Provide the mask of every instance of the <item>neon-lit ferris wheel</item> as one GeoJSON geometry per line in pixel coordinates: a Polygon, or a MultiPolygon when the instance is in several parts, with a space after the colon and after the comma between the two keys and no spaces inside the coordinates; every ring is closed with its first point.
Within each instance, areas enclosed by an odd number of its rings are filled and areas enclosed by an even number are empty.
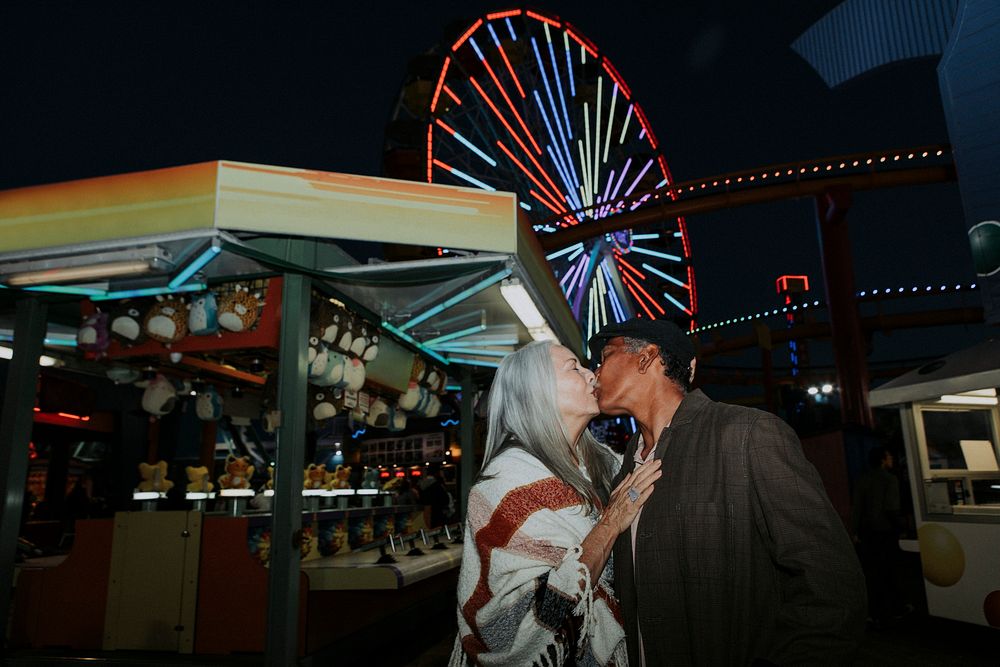
{"type": "MultiPolygon", "coordinates": [[[[574,25],[530,10],[515,9],[488,14],[464,26],[454,39],[413,60],[387,136],[387,149],[411,149],[410,170],[392,170],[387,152],[386,171],[432,182],[514,192],[538,235],[597,220],[637,207],[673,180],[644,112],[611,62],[574,25]]],[[[683,217],[643,228],[606,234],[550,252],[546,257],[585,335],[632,316],[674,320],[686,328],[693,328],[697,305],[690,247],[683,217]]]]}

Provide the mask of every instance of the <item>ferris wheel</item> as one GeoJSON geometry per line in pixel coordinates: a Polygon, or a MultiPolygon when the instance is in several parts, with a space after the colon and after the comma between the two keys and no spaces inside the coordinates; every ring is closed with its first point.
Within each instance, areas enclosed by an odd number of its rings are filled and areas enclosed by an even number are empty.
{"type": "MultiPolygon", "coordinates": [[[[386,173],[432,182],[514,192],[538,235],[583,224],[638,207],[673,182],[667,164],[643,110],[614,66],[577,28],[560,19],[529,10],[515,9],[490,13],[456,29],[452,37],[429,52],[412,60],[386,139],[386,173]]],[[[694,328],[697,304],[690,245],[684,218],[673,218],[644,228],[604,234],[548,253],[547,258],[585,337],[607,325],[633,316],[673,320],[686,329],[694,328]]]]}

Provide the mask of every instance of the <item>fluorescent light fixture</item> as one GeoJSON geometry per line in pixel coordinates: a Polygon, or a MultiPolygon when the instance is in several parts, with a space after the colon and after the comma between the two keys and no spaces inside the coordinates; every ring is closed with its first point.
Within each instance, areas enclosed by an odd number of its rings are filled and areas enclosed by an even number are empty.
{"type": "Polygon", "coordinates": [[[44,285],[52,283],[70,282],[81,280],[91,280],[146,273],[152,269],[147,261],[133,260],[81,266],[28,271],[12,275],[6,280],[7,284],[13,287],[44,285]]]}
{"type": "Polygon", "coordinates": [[[410,329],[414,326],[472,296],[480,292],[491,285],[500,281],[510,275],[511,269],[507,267],[502,270],[486,278],[463,290],[458,293],[399,326],[399,330],[404,332],[410,329]]]}
{"type": "MultiPolygon", "coordinates": [[[[425,346],[411,336],[392,325],[386,321],[382,321],[381,327],[413,345],[425,353],[447,365],[449,363],[447,359],[436,352],[425,346]]],[[[364,433],[366,429],[360,429],[356,434],[364,433]]],[[[351,437],[358,437],[356,435],[351,437]]]]}
{"type": "Polygon", "coordinates": [[[998,401],[997,397],[968,395],[942,395],[936,403],[945,404],[983,405],[997,405],[998,401]]]}
{"type": "MultiPolygon", "coordinates": [[[[59,360],[47,355],[41,355],[38,362],[40,366],[50,367],[58,364],[59,360]]],[[[9,360],[13,359],[13,349],[5,346],[0,346],[0,359],[9,360]]]]}
{"type": "Polygon", "coordinates": [[[521,282],[515,278],[503,282],[500,287],[502,295],[534,340],[557,340],[557,338],[521,282]]]}

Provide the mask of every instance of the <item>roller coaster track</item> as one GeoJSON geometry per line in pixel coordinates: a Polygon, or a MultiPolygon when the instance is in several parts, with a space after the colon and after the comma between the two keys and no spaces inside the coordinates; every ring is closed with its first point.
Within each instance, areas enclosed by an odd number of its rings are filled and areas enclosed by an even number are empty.
{"type": "MultiPolygon", "coordinates": [[[[858,153],[797,162],[772,165],[677,183],[669,183],[658,189],[639,193],[616,203],[617,215],[573,225],[564,222],[571,217],[563,213],[543,223],[558,227],[558,231],[540,236],[539,241],[546,252],[557,250],[590,238],[627,229],[639,228],[666,219],[759,203],[819,195],[831,189],[845,187],[855,191],[955,181],[956,175],[949,145],[931,145],[899,150],[858,153]]],[[[589,208],[569,213],[587,213],[589,208]]]]}

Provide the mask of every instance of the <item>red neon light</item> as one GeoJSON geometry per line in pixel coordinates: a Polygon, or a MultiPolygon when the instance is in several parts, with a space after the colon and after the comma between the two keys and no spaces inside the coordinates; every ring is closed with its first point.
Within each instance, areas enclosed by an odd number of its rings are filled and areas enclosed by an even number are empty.
{"type": "MultiPolygon", "coordinates": [[[[538,193],[533,190],[529,190],[529,194],[533,196],[548,208],[554,213],[558,215],[562,212],[552,206],[547,200],[541,197],[538,193]]],[[[565,222],[560,225],[566,228],[566,224],[565,222]]]]}
{"type": "Polygon", "coordinates": [[[690,301],[692,313],[692,317],[698,312],[697,305],[697,299],[694,276],[693,267],[694,266],[688,265],[687,269],[688,273],[688,289],[690,296],[690,301]]]}
{"type": "Polygon", "coordinates": [[[646,276],[634,267],[620,256],[616,257],[617,261],[636,274],[642,279],[645,280],[646,276]]]}
{"type": "Polygon", "coordinates": [[[446,57],[444,62],[430,107],[430,111],[434,113],[445,80],[446,74],[450,64],[450,57],[446,57]]]}
{"type": "Polygon", "coordinates": [[[628,274],[626,273],[621,275],[627,280],[631,282],[654,306],[659,311],[661,315],[666,315],[665,311],[656,300],[651,297],[638,282],[628,274]]]}
{"type": "Polygon", "coordinates": [[[602,63],[605,70],[618,85],[624,94],[627,100],[630,99],[630,90],[624,82],[620,75],[610,62],[605,55],[602,63]]]}
{"type": "Polygon", "coordinates": [[[655,320],[656,318],[632,287],[631,284],[626,281],[622,284],[631,292],[636,301],[643,309],[648,315],[651,319],[655,320]]]}
{"type": "Polygon", "coordinates": [[[382,470],[384,471],[380,471],[379,476],[381,479],[390,478],[390,473],[386,470],[382,470]]]}
{"type": "Polygon", "coordinates": [[[679,228],[681,235],[685,258],[690,258],[691,253],[688,236],[686,229],[686,223],[683,217],[679,217],[678,219],[679,228]]]}
{"type": "Polygon", "coordinates": [[[526,95],[518,78],[512,67],[512,66],[502,46],[498,44],[497,47],[516,86],[522,99],[526,97],[526,95]]]}
{"type": "MultiPolygon", "coordinates": [[[[563,213],[567,210],[558,201],[555,197],[551,195],[545,187],[514,155],[499,139],[497,143],[507,155],[536,185],[546,196],[550,198],[553,203],[556,203],[559,208],[558,213],[563,213]]],[[[524,151],[531,157],[527,150],[524,151]]]]}
{"type": "Polygon", "coordinates": [[[474,78],[470,76],[470,81],[476,90],[508,131],[509,133],[518,143],[526,154],[530,155],[530,152],[521,140],[493,102],[474,78]]]}
{"type": "Polygon", "coordinates": [[[809,283],[808,276],[804,275],[785,275],[779,277],[776,281],[776,290],[778,294],[785,292],[790,291],[789,284],[788,285],[789,280],[796,281],[800,281],[804,287],[803,291],[809,291],[809,283]]]}
{"type": "Polygon", "coordinates": [[[427,138],[427,182],[432,183],[432,162],[433,158],[432,147],[433,125],[428,123],[427,138]]]}
{"type": "Polygon", "coordinates": [[[581,35],[577,34],[567,23],[566,30],[568,35],[588,52],[591,56],[596,58],[598,54],[596,47],[587,39],[581,35]]]}
{"type": "Polygon", "coordinates": [[[57,415],[61,417],[83,421],[89,421],[91,417],[87,416],[81,416],[69,413],[59,412],[58,411],[57,415]]]}
{"type": "Polygon", "coordinates": [[[433,159],[433,164],[439,167],[444,169],[450,173],[453,170],[450,166],[444,163],[440,160],[436,158],[433,159]]]}
{"type": "Polygon", "coordinates": [[[400,478],[406,477],[405,476],[405,472],[401,470],[394,472],[395,477],[400,478]]]}
{"type": "Polygon", "coordinates": [[[505,89],[500,83],[495,73],[492,68],[486,60],[482,59],[481,61],[496,85],[526,135],[538,154],[541,154],[541,150],[525,123],[523,119],[514,106],[505,89]]]}
{"type": "Polygon", "coordinates": [[[444,92],[448,94],[451,99],[457,104],[455,105],[462,105],[461,100],[457,96],[446,83],[443,87],[444,92]]]}
{"type": "Polygon", "coordinates": [[[527,9],[526,14],[528,16],[549,24],[555,27],[560,27],[561,23],[557,20],[551,19],[535,12],[528,10],[527,9]]]}
{"type": "Polygon", "coordinates": [[[411,477],[420,477],[422,474],[421,470],[417,469],[415,469],[410,472],[411,477]]]}
{"type": "Polygon", "coordinates": [[[439,117],[435,121],[436,123],[450,134],[453,135],[455,134],[455,130],[442,121],[439,117]]]}
{"type": "Polygon", "coordinates": [[[481,26],[483,25],[483,20],[480,18],[461,36],[457,42],[453,45],[452,50],[455,51],[481,26]]]}
{"type": "Polygon", "coordinates": [[[645,117],[644,113],[639,105],[635,103],[634,109],[641,124],[650,142],[651,146],[654,150],[657,148],[657,144],[655,136],[650,130],[648,122],[645,117]]]}
{"type": "Polygon", "coordinates": [[[492,20],[510,17],[520,15],[522,10],[518,9],[514,10],[491,13],[486,16],[487,20],[492,20]]]}

